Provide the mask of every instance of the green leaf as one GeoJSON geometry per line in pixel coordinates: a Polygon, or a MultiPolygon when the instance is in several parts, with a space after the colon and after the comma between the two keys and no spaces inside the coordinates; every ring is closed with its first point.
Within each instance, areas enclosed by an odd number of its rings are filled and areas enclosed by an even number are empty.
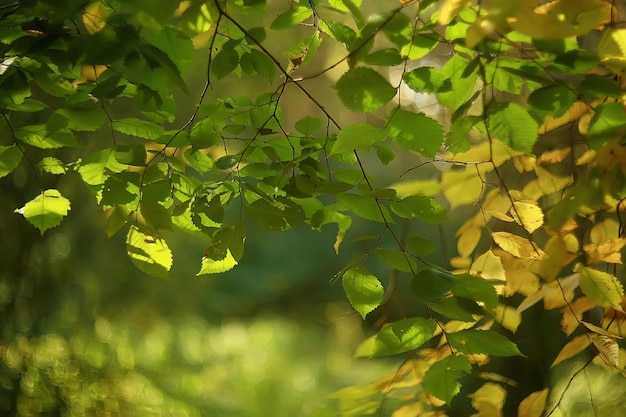
{"type": "Polygon", "coordinates": [[[70,210],[70,201],[63,197],[59,191],[55,189],[49,189],[44,191],[35,198],[27,203],[21,208],[15,210],[15,212],[22,215],[42,233],[49,229],[58,226],[62,220],[70,210]]]}
{"type": "Polygon", "coordinates": [[[433,268],[428,268],[416,274],[411,283],[411,287],[414,295],[421,302],[434,302],[442,299],[454,286],[456,279],[450,272],[444,270],[433,268]]]}
{"type": "Polygon", "coordinates": [[[530,153],[538,137],[538,125],[535,121],[522,106],[514,103],[500,103],[493,101],[488,105],[489,125],[490,134],[495,138],[499,139],[508,146],[519,151],[530,153]]]}
{"type": "Polygon", "coordinates": [[[89,185],[103,185],[108,177],[104,171],[107,169],[113,172],[121,172],[127,168],[125,165],[121,164],[115,159],[113,149],[105,149],[89,156],[82,162],[78,170],[84,182],[89,185]]]}
{"type": "Polygon", "coordinates": [[[15,146],[0,146],[0,178],[4,177],[11,173],[20,163],[22,159],[23,154],[19,147],[15,146]]]}
{"type": "Polygon", "coordinates": [[[451,290],[454,295],[458,297],[464,297],[468,299],[484,302],[486,308],[491,309],[495,308],[498,304],[498,295],[494,286],[492,283],[480,277],[464,274],[462,275],[455,275],[456,281],[451,290]]]}
{"type": "Polygon", "coordinates": [[[356,34],[353,29],[341,23],[322,20],[320,20],[319,23],[320,30],[328,35],[335,40],[343,44],[346,49],[350,49],[352,46],[356,38],[356,34]]]}
{"type": "Polygon", "coordinates": [[[412,272],[417,270],[417,266],[414,260],[407,254],[399,250],[395,249],[376,248],[375,252],[377,257],[395,269],[404,272],[412,272]]]}
{"type": "Polygon", "coordinates": [[[390,216],[387,210],[383,207],[378,205],[375,199],[370,197],[365,197],[353,194],[338,194],[336,197],[337,201],[346,211],[350,211],[356,215],[367,220],[379,222],[383,222],[387,219],[390,220],[390,216]]]}
{"type": "Polygon", "coordinates": [[[425,66],[424,67],[420,67],[408,72],[403,75],[403,80],[410,88],[419,93],[436,93],[446,80],[446,76],[439,69],[431,67],[425,66]]]}
{"type": "Polygon", "coordinates": [[[140,204],[141,213],[147,225],[157,230],[164,230],[162,229],[171,230],[172,228],[172,216],[171,212],[160,204],[156,202],[144,201],[142,200],[140,204]]]}
{"type": "Polygon", "coordinates": [[[389,48],[378,50],[371,53],[365,57],[364,62],[369,65],[388,66],[392,66],[401,64],[404,60],[397,49],[389,48]]]}
{"type": "Polygon", "coordinates": [[[390,202],[390,206],[393,211],[400,216],[406,218],[419,218],[429,223],[439,223],[451,220],[445,208],[436,200],[430,197],[417,195],[407,197],[399,201],[390,202]]]}
{"type": "Polygon", "coordinates": [[[229,248],[225,255],[222,259],[214,259],[210,257],[203,257],[201,266],[201,270],[197,274],[197,275],[222,273],[230,270],[236,266],[237,262],[231,252],[229,248]]]}
{"type": "Polygon", "coordinates": [[[537,89],[532,92],[528,98],[529,112],[534,115],[536,115],[539,122],[543,122],[548,116],[553,117],[561,117],[573,104],[577,98],[576,94],[572,89],[560,84],[556,84],[537,89]]]}
{"type": "Polygon", "coordinates": [[[296,130],[306,136],[311,136],[321,128],[323,124],[322,120],[318,118],[313,117],[309,116],[305,116],[305,117],[297,121],[294,126],[296,130]]]}
{"type": "Polygon", "coordinates": [[[134,118],[127,118],[118,120],[112,122],[112,128],[115,130],[124,134],[140,138],[155,140],[164,134],[164,129],[155,123],[146,120],[142,120],[134,118]]]}
{"type": "Polygon", "coordinates": [[[441,103],[453,111],[463,104],[472,93],[475,87],[477,77],[477,73],[475,69],[470,71],[467,71],[472,68],[470,61],[458,54],[454,54],[452,58],[445,64],[441,71],[446,81],[438,90],[437,97],[441,103]]]}
{"type": "Polygon", "coordinates": [[[295,69],[306,64],[312,60],[322,41],[319,31],[315,31],[312,36],[304,39],[285,51],[285,55],[290,59],[290,63],[295,69]]]}
{"type": "Polygon", "coordinates": [[[574,271],[580,273],[580,288],[585,295],[600,305],[606,307],[611,307],[621,311],[622,309],[621,304],[624,294],[623,286],[620,281],[614,276],[608,273],[599,271],[591,268],[586,267],[581,264],[576,264],[574,271]]]}
{"type": "Polygon", "coordinates": [[[106,206],[110,206],[124,204],[128,204],[137,201],[139,194],[139,175],[135,172],[121,172],[107,178],[102,189],[102,197],[100,203],[106,206]]]}
{"type": "Polygon", "coordinates": [[[492,330],[482,330],[469,329],[446,334],[448,342],[452,348],[461,353],[466,354],[484,354],[503,357],[514,356],[523,356],[516,345],[504,336],[492,330]]]}
{"type": "Polygon", "coordinates": [[[453,355],[440,360],[431,365],[424,375],[422,382],[424,389],[439,399],[449,404],[452,399],[460,392],[461,384],[459,382],[464,375],[471,373],[472,366],[469,360],[466,356],[458,355],[453,355]]]}
{"type": "Polygon", "coordinates": [[[276,65],[266,54],[259,50],[255,49],[251,49],[250,54],[251,64],[254,69],[259,75],[268,80],[269,84],[273,82],[276,71],[276,65]]]}
{"type": "Polygon", "coordinates": [[[239,54],[231,47],[226,46],[217,53],[217,54],[213,56],[213,59],[211,63],[211,72],[219,79],[223,78],[235,71],[239,64],[239,54]]]}
{"type": "Polygon", "coordinates": [[[342,277],[342,286],[353,308],[361,315],[363,319],[372,311],[378,307],[382,301],[384,296],[384,289],[380,281],[373,275],[369,273],[365,267],[360,266],[349,269],[342,277]]]}
{"type": "Polygon", "coordinates": [[[213,160],[203,152],[190,148],[184,151],[184,155],[188,162],[190,166],[200,173],[203,174],[210,171],[213,166],[213,160]]]}
{"type": "Polygon", "coordinates": [[[589,124],[587,135],[589,142],[590,148],[597,150],[609,139],[613,136],[622,135],[626,132],[626,115],[624,112],[624,105],[620,102],[607,102],[601,104],[595,108],[594,114],[589,124]]]}
{"type": "MultiPolygon", "coordinates": [[[[53,175],[61,175],[66,173],[67,171],[66,165],[58,159],[53,157],[45,157],[39,162],[38,166],[44,171],[53,175]]],[[[1,156],[0,157],[1,162],[1,156]]],[[[0,154],[1,155],[1,150],[0,154]]]]}
{"type": "Polygon", "coordinates": [[[106,122],[106,115],[102,110],[98,109],[74,108],[64,108],[56,111],[51,117],[55,117],[55,115],[62,117],[67,120],[67,127],[72,130],[77,131],[87,131],[92,132],[96,130],[106,122]]]}
{"type": "Polygon", "coordinates": [[[358,112],[369,112],[379,109],[395,97],[396,93],[396,89],[377,72],[369,68],[362,67],[358,67],[349,70],[338,81],[335,88],[337,89],[340,100],[348,109],[358,112]]]}
{"type": "Polygon", "coordinates": [[[197,123],[195,123],[188,137],[189,141],[194,149],[204,149],[209,148],[219,143],[220,137],[215,128],[215,124],[213,120],[207,118],[197,123]]]}
{"type": "Polygon", "coordinates": [[[613,79],[609,77],[595,74],[586,74],[578,88],[579,91],[586,96],[593,98],[601,98],[608,97],[619,98],[623,93],[619,84],[613,79]]]}
{"type": "Polygon", "coordinates": [[[432,241],[428,239],[418,236],[411,236],[407,238],[407,243],[408,247],[412,250],[414,254],[421,257],[429,255],[435,252],[437,245],[432,241]]]}
{"type": "Polygon", "coordinates": [[[51,132],[48,132],[46,125],[28,125],[23,127],[14,129],[15,137],[24,143],[42,149],[54,149],[67,146],[70,147],[74,147],[78,145],[71,131],[64,129],[51,132]]]}
{"type": "Polygon", "coordinates": [[[133,263],[138,269],[147,274],[157,276],[163,278],[167,278],[172,265],[172,254],[166,242],[162,239],[151,235],[145,234],[139,230],[137,226],[131,226],[126,240],[127,252],[133,263]]]}
{"type": "Polygon", "coordinates": [[[276,30],[283,30],[288,29],[302,22],[307,19],[313,15],[313,11],[309,7],[301,6],[295,6],[278,15],[271,24],[270,28],[276,30]]]}
{"type": "Polygon", "coordinates": [[[430,308],[434,311],[450,319],[471,323],[476,321],[473,315],[485,316],[485,311],[480,308],[475,302],[461,297],[448,297],[429,304],[430,308]]]}
{"type": "Polygon", "coordinates": [[[289,200],[280,197],[274,204],[264,199],[260,199],[255,201],[251,204],[245,206],[245,210],[252,219],[259,224],[266,227],[271,230],[283,231],[290,229],[303,221],[305,216],[301,207],[289,200]]]}
{"type": "Polygon", "coordinates": [[[192,41],[179,30],[170,26],[163,26],[161,30],[151,39],[153,43],[159,50],[163,51],[176,66],[180,74],[188,68],[194,59],[194,49],[192,41]]]}
{"type": "Polygon", "coordinates": [[[337,140],[334,144],[329,156],[346,152],[351,152],[357,148],[368,149],[374,144],[385,140],[387,136],[385,129],[375,127],[366,123],[349,126],[341,130],[337,136],[337,140]]]}
{"type": "Polygon", "coordinates": [[[348,216],[338,212],[330,207],[324,207],[314,214],[311,219],[311,226],[316,229],[318,229],[327,224],[332,223],[336,223],[338,226],[338,230],[333,248],[334,248],[336,253],[339,253],[339,248],[346,234],[352,223],[352,219],[348,216]]]}
{"type": "Polygon", "coordinates": [[[398,321],[385,326],[379,331],[374,340],[374,347],[371,357],[389,356],[413,350],[430,340],[434,335],[436,328],[436,321],[417,317],[398,321]]]}
{"type": "Polygon", "coordinates": [[[123,164],[137,166],[145,166],[147,157],[146,149],[144,145],[140,143],[134,143],[132,144],[120,144],[116,145],[114,149],[114,156],[117,161],[123,164]]]}
{"type": "Polygon", "coordinates": [[[388,121],[387,130],[393,141],[403,148],[415,152],[419,153],[427,157],[434,157],[441,148],[443,140],[443,128],[438,122],[424,115],[402,110],[396,110],[388,121]]]}

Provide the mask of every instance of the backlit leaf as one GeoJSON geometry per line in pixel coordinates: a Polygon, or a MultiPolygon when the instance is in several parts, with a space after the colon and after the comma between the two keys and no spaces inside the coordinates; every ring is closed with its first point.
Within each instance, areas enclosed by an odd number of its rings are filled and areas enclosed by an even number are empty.
{"type": "Polygon", "coordinates": [[[388,103],[396,94],[396,89],[377,72],[369,68],[362,67],[358,67],[348,70],[339,80],[336,85],[337,92],[342,103],[349,109],[358,112],[368,112],[376,110],[388,103]]]}
{"type": "Polygon", "coordinates": [[[493,279],[502,281],[506,280],[505,271],[500,258],[494,254],[492,250],[490,250],[476,258],[470,269],[470,274],[479,276],[486,279],[493,279]]]}
{"type": "Polygon", "coordinates": [[[160,126],[150,121],[131,118],[127,118],[114,121],[111,123],[113,128],[117,131],[128,135],[146,139],[155,140],[164,134],[164,129],[160,126]]]}
{"type": "Polygon", "coordinates": [[[598,350],[601,358],[605,362],[611,366],[620,369],[619,364],[619,346],[615,339],[604,335],[595,334],[590,336],[593,344],[598,350]]]}
{"type": "Polygon", "coordinates": [[[14,171],[20,163],[23,156],[23,152],[16,146],[0,146],[0,178],[4,177],[14,171]]]}
{"type": "Polygon", "coordinates": [[[522,225],[530,234],[543,225],[544,216],[540,207],[533,203],[518,201],[514,202],[510,212],[512,216],[518,224],[522,225]]]}
{"type": "Polygon", "coordinates": [[[329,155],[332,155],[346,152],[350,152],[358,148],[369,149],[373,144],[384,141],[388,135],[385,129],[377,128],[369,124],[364,123],[346,127],[340,131],[329,155]]]}
{"type": "Polygon", "coordinates": [[[402,110],[396,110],[388,121],[387,129],[391,137],[397,144],[405,149],[421,154],[427,157],[433,157],[441,148],[443,140],[443,130],[440,124],[435,120],[428,117],[421,113],[417,114],[416,113],[402,110]]]}
{"type": "Polygon", "coordinates": [[[236,266],[237,262],[234,258],[229,248],[225,255],[222,259],[214,259],[210,257],[203,257],[200,271],[197,274],[197,275],[222,273],[230,270],[236,266]]]}
{"type": "Polygon", "coordinates": [[[106,25],[107,10],[102,3],[98,1],[87,6],[84,13],[82,17],[83,23],[85,27],[90,34],[96,33],[103,29],[106,25]]]}
{"type": "Polygon", "coordinates": [[[584,334],[575,337],[566,344],[561,350],[553,362],[550,367],[552,368],[562,362],[575,356],[585,350],[591,343],[591,338],[589,334],[584,334]]]}
{"type": "Polygon", "coordinates": [[[518,408],[518,417],[542,417],[545,409],[548,397],[549,392],[549,388],[545,388],[545,389],[531,393],[520,402],[518,408]]]}
{"type": "Polygon", "coordinates": [[[302,6],[293,6],[277,16],[271,24],[270,28],[276,30],[283,30],[288,29],[302,22],[312,16],[313,12],[310,7],[302,6]]]}
{"type": "Polygon", "coordinates": [[[342,282],[343,287],[348,299],[355,310],[364,318],[372,311],[379,306],[383,299],[384,293],[384,289],[380,281],[373,275],[369,273],[365,267],[355,267],[350,269],[343,275],[342,282]]]}
{"type": "Polygon", "coordinates": [[[487,382],[472,394],[468,395],[472,400],[472,407],[478,411],[478,415],[482,417],[501,417],[506,397],[507,391],[502,385],[491,382],[487,382]]]}
{"type": "Polygon", "coordinates": [[[493,240],[503,249],[514,256],[520,258],[525,258],[532,259],[539,258],[543,255],[543,251],[533,242],[519,236],[506,232],[493,232],[492,235],[493,240]]]}
{"type": "Polygon", "coordinates": [[[372,355],[374,357],[387,356],[394,355],[416,349],[423,344],[430,340],[434,335],[436,329],[436,325],[435,321],[418,317],[397,321],[387,325],[379,331],[374,340],[374,347],[372,355]]]}
{"type": "Polygon", "coordinates": [[[621,311],[620,304],[624,295],[624,291],[621,283],[616,277],[608,273],[586,267],[581,264],[577,264],[573,269],[580,274],[580,287],[584,294],[600,305],[606,307],[611,307],[621,311]]]}
{"type": "Polygon", "coordinates": [[[22,215],[42,233],[49,229],[58,226],[62,220],[70,210],[70,201],[63,197],[59,191],[55,189],[49,189],[44,191],[35,198],[27,203],[21,208],[15,210],[15,212],[22,215]]]}
{"type": "Polygon", "coordinates": [[[167,278],[170,269],[172,265],[172,254],[167,244],[163,239],[143,233],[135,226],[132,225],[127,236],[126,245],[128,254],[135,266],[146,274],[153,275],[164,278],[167,278]]]}
{"type": "Polygon", "coordinates": [[[514,103],[498,103],[494,101],[489,106],[489,128],[492,136],[499,139],[508,146],[519,151],[530,153],[538,137],[538,125],[523,107],[514,103]]]}

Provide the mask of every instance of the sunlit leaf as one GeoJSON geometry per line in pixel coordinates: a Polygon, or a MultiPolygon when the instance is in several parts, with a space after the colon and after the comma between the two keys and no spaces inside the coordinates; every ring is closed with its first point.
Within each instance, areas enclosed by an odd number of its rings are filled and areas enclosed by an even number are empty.
{"type": "Polygon", "coordinates": [[[591,338],[588,334],[584,334],[575,337],[564,346],[550,366],[551,368],[566,360],[571,358],[575,356],[585,350],[591,343],[591,338]]]}
{"type": "Polygon", "coordinates": [[[388,120],[387,129],[391,137],[397,144],[405,149],[421,154],[427,157],[433,157],[441,148],[443,140],[443,130],[440,124],[435,120],[428,117],[421,113],[417,114],[412,112],[401,110],[396,110],[388,120]]]}
{"type": "Polygon", "coordinates": [[[511,214],[515,221],[526,229],[530,233],[532,233],[543,225],[544,216],[542,210],[537,204],[519,201],[513,202],[513,207],[511,210],[511,214]]]}
{"type": "Polygon", "coordinates": [[[615,339],[604,335],[595,334],[591,336],[592,344],[597,348],[601,358],[609,365],[619,369],[619,346],[615,339]]]}
{"type": "Polygon", "coordinates": [[[538,125],[522,106],[512,103],[502,103],[492,102],[489,106],[489,128],[492,136],[499,139],[513,149],[524,152],[531,152],[538,136],[538,125]]]}
{"type": "Polygon", "coordinates": [[[355,267],[347,270],[342,279],[342,284],[349,301],[356,311],[364,318],[369,313],[379,306],[383,299],[384,293],[384,289],[381,283],[375,276],[371,274],[363,267],[355,267]]]}
{"type": "Polygon", "coordinates": [[[574,271],[580,273],[580,287],[584,294],[602,306],[616,308],[614,309],[621,310],[620,304],[624,295],[624,291],[621,282],[614,276],[608,273],[586,267],[581,264],[576,264],[574,271]]]}
{"type": "Polygon", "coordinates": [[[478,389],[472,394],[468,395],[472,400],[472,407],[478,411],[478,415],[482,417],[501,417],[507,393],[506,389],[502,385],[491,382],[487,382],[478,389]]]}
{"type": "Polygon", "coordinates": [[[502,281],[506,280],[505,270],[504,270],[501,259],[492,252],[492,249],[477,257],[470,269],[470,274],[477,275],[486,279],[493,279],[502,281]]]}
{"type": "Polygon", "coordinates": [[[132,118],[127,118],[118,120],[111,122],[112,126],[115,130],[128,135],[153,140],[157,139],[164,134],[163,128],[153,122],[132,118]]]}
{"type": "Polygon", "coordinates": [[[545,389],[531,393],[520,402],[518,408],[518,417],[542,417],[545,409],[548,397],[549,392],[549,388],[545,388],[545,389]]]}
{"type": "Polygon", "coordinates": [[[374,341],[374,346],[373,357],[388,356],[413,350],[430,340],[434,335],[436,328],[436,324],[434,320],[419,318],[411,318],[394,322],[383,327],[377,334],[374,341]]]}
{"type": "Polygon", "coordinates": [[[35,198],[27,203],[21,208],[15,210],[15,212],[22,215],[43,234],[48,229],[58,226],[62,220],[70,210],[70,201],[63,197],[59,191],[55,189],[49,189],[44,191],[35,198]]]}
{"type": "Polygon", "coordinates": [[[339,154],[345,152],[350,152],[358,148],[369,149],[373,144],[386,140],[387,132],[383,129],[375,127],[369,124],[364,123],[362,124],[352,125],[341,130],[337,136],[337,140],[333,145],[333,147],[329,155],[339,154]]]}
{"type": "Polygon", "coordinates": [[[127,236],[126,245],[128,254],[132,261],[139,269],[147,274],[156,276],[166,278],[172,265],[172,254],[167,244],[163,239],[143,233],[137,227],[132,225],[127,236]]]}
{"type": "Polygon", "coordinates": [[[492,235],[493,240],[503,249],[514,256],[521,258],[527,258],[532,259],[539,258],[543,255],[543,251],[533,242],[519,236],[506,232],[494,232],[492,235]]]}
{"type": "Polygon", "coordinates": [[[271,24],[270,28],[276,30],[283,30],[288,29],[302,22],[312,16],[313,12],[310,7],[302,6],[292,6],[287,10],[277,16],[271,24]]]}
{"type": "Polygon", "coordinates": [[[216,274],[225,272],[230,270],[236,266],[237,262],[234,258],[229,248],[224,257],[220,259],[214,259],[210,257],[203,257],[200,271],[196,275],[211,274],[216,274]]]}

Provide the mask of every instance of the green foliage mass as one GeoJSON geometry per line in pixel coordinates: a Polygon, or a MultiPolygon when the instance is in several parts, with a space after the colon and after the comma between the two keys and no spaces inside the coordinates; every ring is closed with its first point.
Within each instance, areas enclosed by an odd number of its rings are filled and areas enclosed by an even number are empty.
{"type": "Polygon", "coordinates": [[[334,250],[339,253],[354,222],[377,229],[377,236],[353,236],[367,247],[336,274],[351,304],[363,318],[376,316],[380,330],[357,349],[357,356],[402,356],[404,364],[377,382],[336,393],[339,409],[327,415],[375,415],[383,406],[374,392],[393,402],[394,415],[462,415],[468,408],[482,415],[556,415],[569,388],[553,382],[550,370],[573,358],[588,358],[579,373],[594,363],[608,373],[624,374],[620,337],[625,329],[622,257],[626,187],[626,122],[622,80],[626,42],[623,2],[557,0],[539,5],[528,0],[482,2],[419,0],[377,3],[357,0],[305,0],[286,3],[262,0],[160,1],[19,1],[0,6],[0,178],[17,183],[25,168],[36,172],[38,192],[14,210],[43,234],[68,217],[75,196],[56,186],[64,176],[78,176],[105,213],[107,235],[125,234],[127,254],[143,273],[166,278],[176,258],[167,242],[173,228],[207,240],[204,257],[198,260],[198,275],[224,273],[245,262],[246,219],[275,232],[305,225],[315,230],[336,228],[334,250]],[[528,342],[533,336],[531,313],[553,317],[546,334],[560,333],[549,349],[528,342]],[[506,364],[530,366],[542,380],[520,379],[506,364]],[[201,66],[204,84],[199,90],[187,82],[201,66]]]}

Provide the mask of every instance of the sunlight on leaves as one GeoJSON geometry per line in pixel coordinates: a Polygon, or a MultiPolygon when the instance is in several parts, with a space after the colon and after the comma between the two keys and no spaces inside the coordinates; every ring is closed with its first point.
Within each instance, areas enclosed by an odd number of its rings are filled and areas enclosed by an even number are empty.
{"type": "Polygon", "coordinates": [[[44,191],[35,198],[27,203],[21,208],[15,210],[15,213],[21,214],[43,234],[48,229],[58,226],[70,210],[70,201],[61,195],[59,191],[55,189],[49,189],[44,191]]]}
{"type": "Polygon", "coordinates": [[[508,232],[493,232],[492,235],[493,240],[504,250],[516,257],[520,258],[531,259],[539,258],[543,255],[543,251],[535,245],[536,244],[526,239],[508,232]]]}
{"type": "Polygon", "coordinates": [[[549,392],[549,388],[546,388],[540,391],[536,391],[530,394],[525,398],[521,401],[518,407],[518,417],[542,417],[547,401],[549,392]]]}
{"type": "Polygon", "coordinates": [[[342,281],[342,285],[350,303],[359,314],[364,318],[372,311],[379,306],[383,299],[384,293],[384,289],[380,281],[373,275],[369,273],[365,267],[355,267],[348,270],[343,276],[342,281]]]}
{"type": "Polygon", "coordinates": [[[143,272],[163,278],[167,278],[170,269],[172,265],[172,254],[167,244],[163,239],[153,236],[141,232],[137,226],[131,226],[126,241],[127,252],[133,263],[143,272]]]}
{"type": "Polygon", "coordinates": [[[609,307],[619,310],[621,309],[621,303],[624,292],[621,282],[614,276],[608,273],[586,267],[581,264],[577,264],[573,269],[580,274],[580,287],[584,294],[602,306],[609,307]]]}

